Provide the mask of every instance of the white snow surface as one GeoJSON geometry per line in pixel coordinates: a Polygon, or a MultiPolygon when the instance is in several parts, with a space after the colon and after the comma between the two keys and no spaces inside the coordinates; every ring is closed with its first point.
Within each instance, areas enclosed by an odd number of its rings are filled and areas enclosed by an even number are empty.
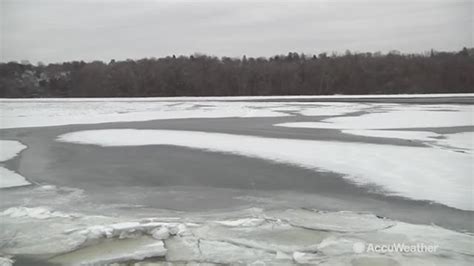
{"type": "Polygon", "coordinates": [[[78,124],[91,124],[115,122],[145,121],[167,119],[194,118],[213,118],[236,117],[265,117],[288,116],[288,114],[278,112],[266,107],[275,105],[272,103],[232,102],[164,102],[140,101],[136,100],[130,101],[115,101],[107,99],[102,101],[88,101],[84,100],[80,101],[67,100],[63,101],[40,101],[36,100],[32,101],[0,101],[0,108],[1,112],[0,123],[0,128],[17,128],[51,126],[78,124]]]}
{"type": "MultiPolygon", "coordinates": [[[[288,116],[294,114],[289,112],[294,112],[307,116],[335,116],[360,111],[372,111],[371,109],[386,107],[398,109],[403,105],[376,103],[307,102],[296,102],[300,99],[332,99],[336,101],[340,96],[271,96],[267,97],[182,97],[160,98],[86,98],[54,99],[0,99],[0,128],[16,128],[54,126],[77,124],[91,124],[115,122],[147,121],[165,119],[200,118],[251,117],[267,117],[288,116]],[[279,100],[295,100],[295,102],[265,102],[265,100],[279,100]]],[[[380,98],[395,97],[400,98],[435,97],[458,97],[463,98],[463,94],[451,95],[366,95],[362,98],[380,98]]],[[[446,106],[449,110],[451,105],[428,105],[413,108],[414,112],[421,109],[430,109],[437,110],[441,106],[446,106]]],[[[356,99],[363,96],[342,96],[356,99]]],[[[465,96],[474,96],[474,94],[466,94],[465,96]]]]}
{"type": "Polygon", "coordinates": [[[240,135],[188,131],[156,130],[112,129],[110,130],[99,130],[81,131],[65,134],[58,137],[58,141],[105,146],[173,145],[239,155],[269,160],[281,163],[291,164],[309,169],[333,172],[342,174],[344,178],[359,185],[374,185],[380,188],[385,193],[421,200],[433,201],[464,210],[474,210],[472,191],[473,155],[426,147],[411,147],[388,145],[357,143],[345,143],[339,142],[270,138],[240,135]]]}
{"type": "Polygon", "coordinates": [[[2,110],[0,118],[0,128],[17,128],[51,126],[55,126],[75,124],[91,124],[115,122],[124,122],[192,118],[215,118],[238,117],[275,117],[293,115],[287,112],[292,112],[306,116],[330,116],[346,114],[352,112],[364,110],[373,106],[384,106],[380,104],[334,103],[288,102],[236,102],[214,101],[190,101],[186,102],[178,101],[171,102],[159,100],[153,101],[145,99],[123,100],[119,101],[112,99],[87,99],[83,100],[71,99],[52,101],[44,101],[40,99],[35,100],[13,101],[0,101],[0,110],[2,110]]]}
{"type": "MultiPolygon", "coordinates": [[[[29,185],[30,183],[22,176],[10,170],[0,166],[0,188],[4,188],[20,186],[29,185]]],[[[0,140],[0,163],[8,160],[13,158],[19,154],[22,150],[26,148],[26,146],[17,141],[5,140],[0,140]]]]}

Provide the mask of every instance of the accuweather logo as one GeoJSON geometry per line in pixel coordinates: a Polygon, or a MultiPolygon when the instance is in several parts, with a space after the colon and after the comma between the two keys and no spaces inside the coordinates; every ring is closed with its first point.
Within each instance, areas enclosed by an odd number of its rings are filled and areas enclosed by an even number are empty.
{"type": "Polygon", "coordinates": [[[402,243],[380,244],[358,242],[353,244],[353,251],[356,253],[415,253],[433,253],[437,252],[439,245],[428,245],[423,243],[409,244],[402,243]]]}

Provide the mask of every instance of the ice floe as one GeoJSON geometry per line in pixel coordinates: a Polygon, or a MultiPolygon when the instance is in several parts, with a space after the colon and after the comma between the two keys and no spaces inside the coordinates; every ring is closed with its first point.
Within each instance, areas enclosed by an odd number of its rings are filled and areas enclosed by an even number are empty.
{"type": "Polygon", "coordinates": [[[170,235],[169,229],[165,227],[162,227],[155,229],[151,231],[151,234],[153,238],[160,240],[168,239],[170,235]]]}
{"type": "Polygon", "coordinates": [[[265,260],[267,261],[273,259],[275,255],[266,251],[238,245],[224,241],[210,240],[193,237],[187,237],[183,238],[174,238],[166,241],[166,246],[169,247],[169,251],[166,255],[166,261],[191,261],[212,263],[221,264],[250,264],[261,260],[265,260]]]}
{"type": "Polygon", "coordinates": [[[58,141],[106,146],[173,145],[234,154],[296,165],[305,168],[323,170],[342,174],[349,181],[361,185],[375,185],[381,188],[380,192],[407,197],[412,199],[433,201],[460,209],[473,210],[474,206],[472,198],[472,155],[425,147],[411,147],[388,145],[357,143],[348,144],[340,142],[285,139],[190,131],[114,129],[112,130],[100,130],[82,131],[65,134],[58,137],[58,141]]]}
{"type": "MultiPolygon", "coordinates": [[[[165,222],[152,222],[141,221],[137,222],[127,222],[92,226],[84,228],[73,228],[65,232],[69,234],[78,234],[84,236],[88,239],[114,238],[124,239],[144,235],[150,235],[157,239],[163,239],[167,235],[174,235],[183,236],[187,234],[188,230],[186,224],[165,222]]],[[[193,226],[197,226],[192,224],[191,224],[193,226]]]]}
{"type": "Polygon", "coordinates": [[[50,262],[54,264],[67,265],[108,265],[121,262],[140,261],[148,258],[163,257],[167,251],[162,241],[158,241],[146,238],[135,238],[118,241],[104,241],[95,245],[85,247],[76,251],[57,256],[51,259],[50,262]]]}
{"type": "Polygon", "coordinates": [[[396,264],[440,263],[454,265],[470,265],[473,261],[472,236],[429,225],[416,225],[379,218],[373,215],[348,212],[323,212],[299,209],[260,211],[254,216],[245,216],[248,212],[244,210],[233,218],[225,218],[228,214],[215,213],[212,220],[205,216],[200,216],[175,219],[171,222],[157,218],[135,220],[131,218],[121,217],[91,217],[79,214],[51,217],[48,221],[31,217],[16,217],[10,215],[11,211],[3,211],[0,215],[0,224],[2,228],[0,251],[7,258],[14,260],[16,256],[36,254],[48,262],[71,265],[88,264],[102,264],[134,261],[149,258],[158,258],[167,262],[186,263],[205,263],[269,265],[302,263],[330,265],[339,264],[359,265],[355,261],[375,264],[390,261],[396,264]],[[355,246],[356,245],[403,243],[409,244],[420,243],[439,246],[437,253],[373,253],[355,252],[355,246]],[[151,236],[159,231],[170,233],[162,239],[156,239],[151,236]]]}
{"type": "Polygon", "coordinates": [[[280,211],[273,213],[271,211],[267,212],[272,216],[284,221],[294,226],[300,227],[304,227],[308,229],[324,230],[338,232],[359,232],[380,230],[391,227],[395,224],[392,220],[376,218],[373,214],[362,214],[358,213],[341,211],[342,212],[322,212],[310,211],[299,209],[288,209],[290,210],[280,211]]]}
{"type": "MultiPolygon", "coordinates": [[[[30,183],[22,176],[0,165],[0,188],[4,188],[20,186],[29,185],[30,183]]],[[[26,148],[26,146],[17,141],[5,140],[0,140],[0,163],[11,159],[18,155],[22,150],[26,148]]]]}

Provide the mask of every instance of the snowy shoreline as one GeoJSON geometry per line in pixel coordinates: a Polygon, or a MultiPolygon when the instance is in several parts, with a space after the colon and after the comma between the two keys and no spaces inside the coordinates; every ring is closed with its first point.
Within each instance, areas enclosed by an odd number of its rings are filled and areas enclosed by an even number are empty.
{"type": "Polygon", "coordinates": [[[278,96],[191,96],[169,97],[107,97],[103,98],[99,97],[69,98],[0,98],[0,102],[5,101],[5,102],[14,101],[105,101],[173,101],[177,100],[190,101],[224,101],[228,100],[232,101],[239,100],[273,100],[280,99],[284,100],[289,99],[293,100],[310,99],[334,99],[334,100],[343,98],[350,99],[371,98],[369,99],[386,98],[399,98],[403,99],[418,98],[434,98],[453,97],[457,98],[474,97],[474,93],[447,93],[445,94],[384,94],[352,95],[294,95],[284,96],[286,95],[278,96]]]}

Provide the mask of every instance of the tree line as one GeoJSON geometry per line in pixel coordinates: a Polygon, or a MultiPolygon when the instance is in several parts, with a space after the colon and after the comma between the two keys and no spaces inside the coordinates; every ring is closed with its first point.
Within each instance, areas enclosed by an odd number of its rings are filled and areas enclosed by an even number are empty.
{"type": "Polygon", "coordinates": [[[111,61],[107,63],[96,61],[91,62],[77,61],[49,65],[11,62],[0,64],[0,97],[131,97],[184,96],[233,96],[256,95],[309,95],[356,94],[449,93],[474,92],[474,48],[465,48],[458,52],[439,52],[433,51],[423,54],[404,54],[394,51],[385,54],[377,53],[352,53],[348,51],[343,55],[322,53],[317,55],[309,55],[293,53],[265,58],[241,57],[243,58],[217,57],[200,54],[188,56],[170,56],[162,58],[149,58],[137,60],[111,61]]]}

